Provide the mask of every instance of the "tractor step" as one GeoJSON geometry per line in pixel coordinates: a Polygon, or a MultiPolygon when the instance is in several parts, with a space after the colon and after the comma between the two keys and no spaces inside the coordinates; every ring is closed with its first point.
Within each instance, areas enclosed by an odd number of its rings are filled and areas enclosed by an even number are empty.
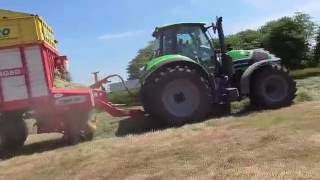
{"type": "Polygon", "coordinates": [[[224,96],[226,101],[230,102],[239,100],[240,96],[239,92],[237,88],[226,88],[225,90],[226,94],[224,96]]]}

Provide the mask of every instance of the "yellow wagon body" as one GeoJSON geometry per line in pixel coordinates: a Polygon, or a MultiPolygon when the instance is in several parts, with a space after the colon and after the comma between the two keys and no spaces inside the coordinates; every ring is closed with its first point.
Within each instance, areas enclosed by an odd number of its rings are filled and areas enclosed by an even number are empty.
{"type": "Polygon", "coordinates": [[[36,15],[5,10],[0,10],[0,47],[15,46],[15,45],[44,42],[49,45],[53,48],[56,48],[56,41],[54,36],[54,32],[52,30],[42,18],[36,15]]]}

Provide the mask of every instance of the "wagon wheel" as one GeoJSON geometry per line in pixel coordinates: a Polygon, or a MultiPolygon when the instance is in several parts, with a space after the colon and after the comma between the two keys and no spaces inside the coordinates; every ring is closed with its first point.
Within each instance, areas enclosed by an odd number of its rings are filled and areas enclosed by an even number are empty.
{"type": "Polygon", "coordinates": [[[65,120],[66,125],[66,129],[64,134],[64,138],[66,139],[68,143],[72,144],[76,144],[80,142],[92,140],[94,135],[95,127],[93,119],[94,119],[94,116],[91,110],[86,112],[76,112],[70,113],[66,116],[69,117],[65,120]]]}

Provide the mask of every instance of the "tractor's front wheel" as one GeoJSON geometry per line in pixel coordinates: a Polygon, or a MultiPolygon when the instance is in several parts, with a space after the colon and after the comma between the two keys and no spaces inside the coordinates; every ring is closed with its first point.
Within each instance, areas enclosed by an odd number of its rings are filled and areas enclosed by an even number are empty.
{"type": "Polygon", "coordinates": [[[0,152],[4,151],[5,152],[11,152],[15,151],[21,147],[22,147],[27,137],[28,133],[26,126],[21,113],[5,113],[1,115],[0,124],[0,152]]]}
{"type": "Polygon", "coordinates": [[[142,88],[142,99],[145,110],[151,115],[161,120],[170,125],[179,125],[203,119],[208,115],[211,109],[212,96],[210,87],[207,80],[198,72],[193,68],[186,66],[174,66],[172,67],[166,68],[149,78],[142,88]]]}
{"type": "Polygon", "coordinates": [[[290,76],[282,68],[278,67],[265,67],[253,74],[253,78],[251,80],[251,86],[250,97],[251,103],[257,107],[262,108],[272,108],[270,109],[282,107],[290,105],[295,97],[296,88],[296,84],[290,76]]]}

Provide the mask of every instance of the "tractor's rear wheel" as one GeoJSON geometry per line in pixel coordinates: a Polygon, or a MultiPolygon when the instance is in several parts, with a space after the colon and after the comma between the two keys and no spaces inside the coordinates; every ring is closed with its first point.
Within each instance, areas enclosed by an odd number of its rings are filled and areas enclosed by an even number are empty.
{"type": "Polygon", "coordinates": [[[15,151],[21,147],[22,147],[27,137],[28,133],[26,126],[21,113],[5,113],[1,115],[0,124],[0,152],[2,151],[7,152],[11,152],[15,151]]]}
{"type": "Polygon", "coordinates": [[[146,82],[142,88],[142,101],[146,112],[170,125],[179,125],[203,119],[208,115],[211,109],[212,99],[211,89],[207,81],[200,73],[188,66],[175,66],[166,68],[150,77],[146,82]]]}
{"type": "Polygon", "coordinates": [[[254,74],[251,83],[250,99],[252,104],[257,107],[262,108],[272,108],[270,109],[282,107],[290,105],[295,97],[296,89],[296,84],[293,80],[288,74],[288,73],[281,68],[277,66],[275,67],[266,67],[259,70],[254,74]]]}
{"type": "Polygon", "coordinates": [[[92,112],[88,111],[90,112],[77,112],[68,114],[68,116],[66,124],[66,128],[64,136],[64,140],[65,138],[69,144],[76,144],[80,142],[87,141],[89,141],[93,139],[94,133],[95,128],[92,121],[93,116],[92,112]]]}

